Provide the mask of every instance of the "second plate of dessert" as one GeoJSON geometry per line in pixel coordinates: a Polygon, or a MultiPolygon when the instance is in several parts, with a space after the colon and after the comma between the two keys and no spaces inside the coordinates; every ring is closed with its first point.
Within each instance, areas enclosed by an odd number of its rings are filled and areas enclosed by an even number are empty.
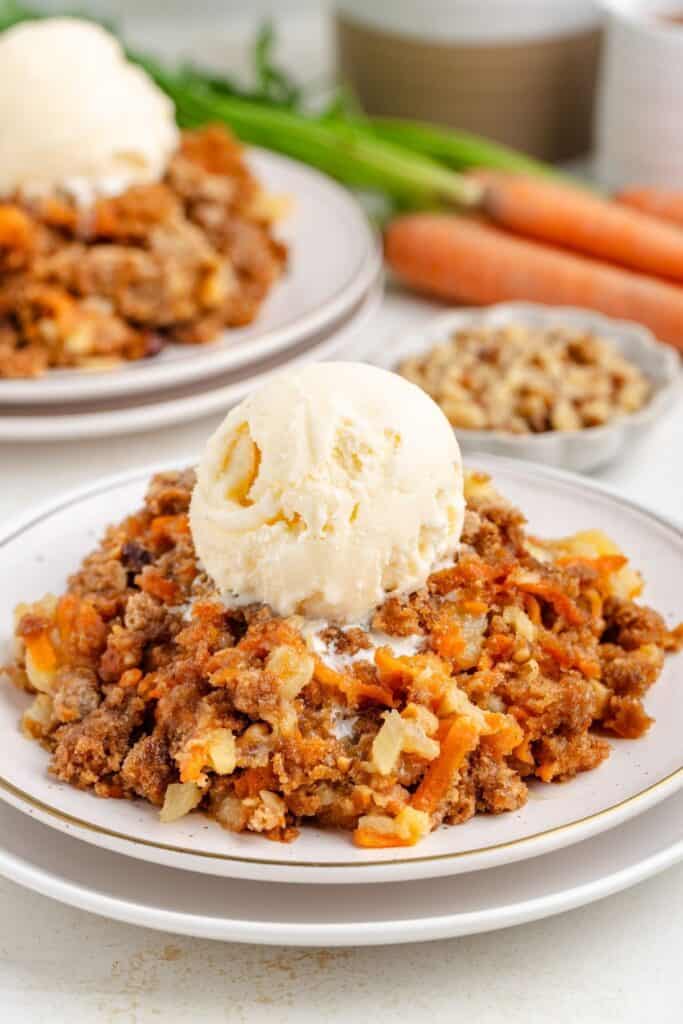
{"type": "Polygon", "coordinates": [[[94,359],[81,368],[48,370],[41,376],[28,379],[0,379],[0,404],[49,404],[143,395],[160,389],[206,379],[244,368],[301,344],[313,335],[330,330],[335,322],[350,314],[371,288],[382,268],[379,242],[363,210],[350,193],[319,172],[279,154],[254,148],[247,150],[245,161],[264,191],[264,199],[283,208],[272,227],[272,234],[287,252],[286,264],[250,324],[221,330],[215,340],[183,344],[166,342],[157,355],[108,365],[94,359]]]}

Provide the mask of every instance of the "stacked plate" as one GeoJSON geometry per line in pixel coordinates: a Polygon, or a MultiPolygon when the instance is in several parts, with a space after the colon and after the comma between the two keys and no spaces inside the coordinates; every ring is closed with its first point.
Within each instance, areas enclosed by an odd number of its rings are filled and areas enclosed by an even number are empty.
{"type": "Polygon", "coordinates": [[[327,358],[338,352],[373,312],[382,294],[381,247],[363,211],[351,195],[328,178],[303,165],[270,152],[253,149],[249,162],[269,194],[287,197],[290,212],[278,233],[289,248],[289,264],[284,280],[275,287],[254,323],[248,327],[226,331],[217,342],[201,346],[170,345],[157,357],[104,372],[53,370],[42,378],[29,380],[0,380],[0,441],[55,441],[106,436],[161,427],[226,409],[269,374],[292,362],[327,358]]]}
{"type": "MultiPolygon", "coordinates": [[[[200,936],[253,942],[334,945],[411,941],[481,931],[542,917],[608,895],[683,858],[683,757],[679,740],[683,726],[683,690],[676,684],[681,662],[673,657],[647,698],[647,708],[657,721],[639,742],[613,741],[612,755],[601,767],[564,785],[532,787],[528,804],[516,812],[495,817],[478,816],[461,826],[438,829],[417,847],[382,850],[355,849],[347,833],[303,827],[299,840],[288,845],[230,833],[197,813],[162,826],[153,807],[132,801],[101,800],[49,778],[46,752],[20,735],[16,724],[29,698],[8,686],[0,687],[0,872],[22,884],[85,909],[135,923],[200,936]]],[[[566,534],[607,522],[614,540],[636,556],[648,582],[644,598],[673,619],[680,614],[680,579],[683,572],[683,534],[675,526],[586,480],[563,472],[483,454],[475,461],[527,515],[533,533],[566,534]]],[[[108,522],[124,517],[140,500],[150,473],[166,467],[150,466],[146,470],[98,481],[9,527],[0,542],[0,661],[4,660],[10,637],[13,605],[29,596],[62,589],[65,578],[108,522]]]]}

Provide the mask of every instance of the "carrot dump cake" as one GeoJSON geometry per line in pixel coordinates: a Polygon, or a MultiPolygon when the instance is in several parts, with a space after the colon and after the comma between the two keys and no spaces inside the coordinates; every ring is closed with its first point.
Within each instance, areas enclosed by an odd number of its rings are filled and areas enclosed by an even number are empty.
{"type": "Polygon", "coordinates": [[[529,534],[523,515],[500,495],[487,475],[462,472],[456,442],[444,417],[426,395],[397,375],[355,364],[324,364],[281,375],[231,412],[209,443],[198,469],[158,474],[150,483],[143,505],[111,528],[69,581],[64,593],[16,608],[16,662],[7,670],[14,683],[36,695],[23,717],[23,730],[49,750],[54,776],[103,797],[142,798],[159,808],[162,821],[173,821],[197,807],[228,829],[289,841],[306,822],[350,830],[357,845],[368,848],[412,845],[440,825],[462,823],[477,813],[498,814],[524,805],[531,780],[553,784],[598,766],[610,753],[609,737],[639,738],[652,724],[642,701],[669,653],[682,645],[683,629],[669,630],[658,612],[636,602],[643,583],[613,542],[597,529],[552,541],[529,534]],[[425,471],[414,466],[421,444],[425,471]]]}
{"type": "Polygon", "coordinates": [[[223,328],[249,324],[284,267],[287,252],[273,235],[272,223],[277,210],[245,163],[243,148],[221,127],[178,133],[172,104],[144,72],[128,62],[115,39],[96,25],[67,18],[25,23],[2,34],[0,48],[3,88],[0,100],[0,125],[12,125],[0,147],[0,377],[35,377],[54,367],[101,369],[155,355],[169,342],[196,344],[214,340],[223,328]]]}
{"type": "Polygon", "coordinates": [[[570,431],[599,426],[642,408],[650,398],[651,384],[641,370],[622,355],[610,340],[577,328],[558,326],[531,327],[520,323],[496,326],[485,324],[463,328],[424,354],[404,359],[398,369],[406,378],[419,385],[438,403],[453,426],[460,429],[496,430],[517,434],[570,431]]]}

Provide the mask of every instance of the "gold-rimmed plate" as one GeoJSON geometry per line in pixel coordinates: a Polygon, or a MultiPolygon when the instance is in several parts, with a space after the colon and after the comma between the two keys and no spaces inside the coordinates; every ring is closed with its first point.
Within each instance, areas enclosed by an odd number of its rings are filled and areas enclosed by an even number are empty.
{"type": "MultiPolygon", "coordinates": [[[[451,875],[502,865],[559,849],[613,827],[648,809],[683,786],[683,689],[677,685],[682,659],[671,658],[647,700],[648,711],[657,719],[649,734],[638,742],[613,741],[612,757],[599,768],[563,785],[532,787],[529,803],[517,812],[494,817],[479,816],[462,826],[439,829],[415,848],[369,851],[354,849],[347,833],[305,828],[295,844],[272,844],[254,836],[234,836],[197,813],[170,825],[161,825],[154,809],[141,802],[101,800],[53,780],[47,773],[47,754],[20,734],[17,722],[28,698],[7,686],[0,689],[0,798],[42,822],[94,845],[163,865],[228,877],[303,883],[346,883],[395,881],[451,875]]],[[[681,617],[680,580],[683,576],[683,535],[675,526],[590,482],[562,472],[484,455],[469,462],[493,474],[497,487],[523,509],[535,533],[556,536],[591,527],[602,527],[630,554],[647,579],[645,597],[665,614],[671,623],[681,617]]],[[[109,523],[127,514],[140,502],[149,476],[161,466],[99,481],[6,528],[0,543],[0,638],[6,652],[10,637],[12,608],[16,603],[61,590],[67,577],[109,523]]]]}

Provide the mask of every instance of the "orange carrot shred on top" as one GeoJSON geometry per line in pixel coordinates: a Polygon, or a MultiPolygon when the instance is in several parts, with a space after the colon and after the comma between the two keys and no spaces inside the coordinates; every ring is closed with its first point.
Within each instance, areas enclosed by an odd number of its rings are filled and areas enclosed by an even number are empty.
{"type": "Polygon", "coordinates": [[[387,687],[375,684],[363,682],[359,680],[355,684],[351,692],[352,703],[355,705],[366,703],[373,703],[388,707],[394,707],[396,703],[392,691],[387,687]]]}
{"type": "Polygon", "coordinates": [[[411,800],[412,808],[430,813],[436,810],[442,800],[447,794],[455,774],[462,766],[467,756],[476,747],[480,732],[471,720],[462,715],[451,722],[441,744],[441,749],[437,758],[431,762],[411,800]]]}
{"type": "Polygon", "coordinates": [[[37,236],[36,227],[29,215],[13,204],[0,204],[0,253],[4,261],[8,261],[10,269],[20,266],[33,246],[34,241],[37,236]]]}
{"type": "Polygon", "coordinates": [[[547,633],[539,638],[539,646],[557,662],[562,668],[576,668],[587,678],[598,678],[601,674],[601,669],[599,663],[575,654],[556,639],[552,634],[547,633]]]}
{"type": "Polygon", "coordinates": [[[543,599],[553,606],[558,615],[562,615],[570,624],[577,625],[582,624],[585,620],[584,614],[564,591],[547,581],[534,581],[522,579],[514,579],[515,586],[521,590],[543,599]]]}
{"type": "Polygon", "coordinates": [[[510,716],[498,713],[486,712],[485,716],[487,723],[492,731],[488,734],[482,735],[481,742],[483,748],[491,753],[494,757],[501,758],[510,754],[522,743],[524,736],[523,731],[515,719],[510,716]]]}
{"type": "Polygon", "coordinates": [[[103,647],[106,642],[106,627],[102,618],[92,604],[88,600],[80,598],[73,594],[68,593],[59,598],[55,616],[58,631],[62,645],[67,649],[72,642],[77,646],[86,640],[91,649],[97,649],[103,647]]]}
{"type": "Polygon", "coordinates": [[[486,305],[506,301],[523,300],[549,304],[587,307],[617,318],[636,321],[650,328],[660,340],[683,350],[683,287],[516,236],[482,221],[453,214],[417,213],[398,217],[388,227],[385,238],[385,254],[390,267],[403,282],[416,289],[451,301],[486,305]]]}
{"type": "Polygon", "coordinates": [[[525,737],[517,747],[512,752],[517,760],[521,761],[526,764],[533,765],[534,763],[534,758],[531,749],[531,743],[532,741],[530,737],[525,737]]]}
{"type": "Polygon", "coordinates": [[[431,636],[431,645],[433,649],[439,656],[451,661],[456,660],[463,652],[465,648],[465,641],[461,631],[456,623],[451,623],[441,626],[437,620],[433,626],[431,636]]]}
{"type": "Polygon", "coordinates": [[[136,686],[141,681],[143,674],[141,670],[137,668],[132,668],[123,672],[119,679],[119,686],[126,688],[136,686]]]}
{"type": "Polygon", "coordinates": [[[314,678],[323,685],[332,687],[345,695],[350,704],[354,706],[365,702],[377,704],[388,707],[393,707],[395,703],[392,690],[386,685],[365,682],[353,676],[337,672],[316,657],[314,663],[314,678]]]}
{"type": "Polygon", "coordinates": [[[189,524],[189,519],[187,514],[182,514],[158,516],[151,520],[150,531],[153,539],[158,540],[163,538],[175,541],[181,537],[188,536],[190,531],[189,524]]]}
{"type": "Polygon", "coordinates": [[[526,593],[524,596],[524,604],[526,612],[533,624],[537,625],[541,623],[541,610],[539,602],[532,594],[526,593]]]}
{"type": "Polygon", "coordinates": [[[590,557],[574,555],[561,556],[556,559],[557,566],[565,567],[573,565],[584,565],[595,570],[601,575],[606,575],[619,570],[628,563],[628,559],[624,556],[615,554],[613,555],[603,555],[594,557],[590,557]]]}
{"type": "Polygon", "coordinates": [[[374,659],[381,683],[387,686],[393,691],[404,689],[414,677],[415,673],[414,669],[403,659],[394,655],[389,647],[379,647],[375,652],[374,659]]]}
{"type": "Polygon", "coordinates": [[[671,190],[655,187],[633,187],[620,192],[616,197],[619,202],[654,217],[662,219],[683,228],[683,190],[671,190]]]}
{"type": "Polygon", "coordinates": [[[636,209],[600,196],[580,186],[527,175],[492,171],[476,171],[475,176],[486,187],[483,209],[495,224],[509,231],[643,273],[683,282],[683,237],[679,229],[636,209]]]}
{"type": "Polygon", "coordinates": [[[513,638],[506,634],[493,634],[486,639],[485,643],[487,652],[494,658],[504,658],[512,653],[515,647],[515,642],[513,638]]]}
{"type": "Polygon", "coordinates": [[[30,655],[35,668],[44,672],[50,672],[55,670],[57,666],[57,655],[53,645],[46,633],[37,633],[25,638],[25,642],[26,648],[30,655]]]}
{"type": "Polygon", "coordinates": [[[353,833],[353,838],[355,845],[365,848],[374,849],[379,849],[399,847],[405,847],[414,845],[414,841],[389,833],[383,833],[367,827],[358,827],[353,833]]]}
{"type": "Polygon", "coordinates": [[[235,794],[241,798],[252,796],[256,796],[261,790],[268,790],[278,787],[278,782],[271,765],[249,768],[244,771],[240,777],[235,780],[234,787],[235,794]]]}
{"type": "Polygon", "coordinates": [[[562,667],[569,667],[572,663],[572,659],[568,651],[553,635],[548,633],[539,638],[539,646],[557,662],[562,667]]]}
{"type": "Polygon", "coordinates": [[[141,574],[135,576],[135,583],[144,591],[152,596],[156,597],[164,603],[171,604],[175,603],[178,597],[179,591],[177,586],[173,581],[166,578],[153,567],[146,566],[141,574]]]}

